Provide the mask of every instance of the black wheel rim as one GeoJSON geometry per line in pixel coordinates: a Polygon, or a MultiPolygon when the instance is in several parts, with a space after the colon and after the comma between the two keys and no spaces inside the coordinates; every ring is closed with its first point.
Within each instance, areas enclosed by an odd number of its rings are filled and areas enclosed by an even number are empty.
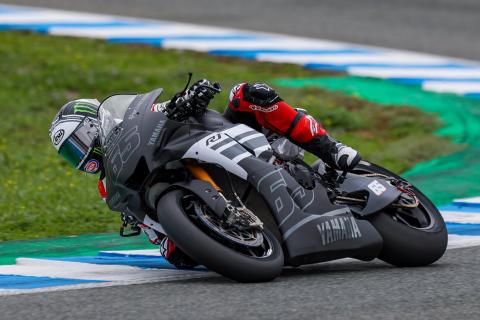
{"type": "Polygon", "coordinates": [[[266,258],[272,255],[273,251],[273,245],[271,240],[263,231],[257,230],[250,232],[247,230],[229,230],[225,228],[222,222],[218,219],[214,213],[211,213],[209,208],[201,203],[199,199],[192,195],[187,195],[182,198],[182,205],[190,220],[208,235],[224,245],[242,254],[255,258],[266,258]]]}

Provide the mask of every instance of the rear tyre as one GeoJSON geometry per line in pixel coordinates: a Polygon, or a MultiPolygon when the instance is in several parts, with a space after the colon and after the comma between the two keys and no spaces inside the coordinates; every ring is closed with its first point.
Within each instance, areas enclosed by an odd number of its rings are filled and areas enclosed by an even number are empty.
{"type": "MultiPolygon", "coordinates": [[[[183,200],[188,193],[182,190],[175,190],[164,195],[158,202],[157,211],[159,222],[176,245],[197,262],[218,273],[233,280],[241,282],[260,282],[269,281],[280,275],[284,264],[284,258],[282,249],[278,241],[271,232],[266,229],[262,229],[263,244],[254,250],[244,248],[225,239],[215,237],[215,233],[207,234],[209,228],[199,220],[198,221],[187,212],[185,204],[183,200]]],[[[195,201],[201,201],[197,197],[195,201]]]]}
{"type": "MultiPolygon", "coordinates": [[[[384,245],[379,257],[379,259],[394,265],[402,267],[411,267],[428,265],[438,260],[444,253],[447,247],[448,237],[446,226],[444,221],[440,213],[433,203],[422,193],[414,187],[411,187],[419,200],[419,204],[418,208],[405,210],[403,213],[397,209],[389,209],[371,216],[367,218],[374,226],[384,239],[384,245]]],[[[406,181],[404,179],[386,169],[371,163],[363,162],[355,168],[354,173],[360,174],[371,173],[376,173],[397,178],[406,181]]]]}

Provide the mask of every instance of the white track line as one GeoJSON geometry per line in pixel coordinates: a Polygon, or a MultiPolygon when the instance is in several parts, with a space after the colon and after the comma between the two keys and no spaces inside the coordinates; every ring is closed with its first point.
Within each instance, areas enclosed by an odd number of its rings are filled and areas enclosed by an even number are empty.
{"type": "Polygon", "coordinates": [[[75,262],[25,258],[17,258],[17,265],[8,265],[0,266],[0,274],[7,274],[29,276],[63,278],[86,280],[115,281],[123,281],[154,280],[165,277],[183,275],[196,275],[206,273],[203,271],[177,270],[171,269],[146,269],[125,265],[106,265],[75,262]]]}
{"type": "Polygon", "coordinates": [[[425,78],[452,79],[479,78],[480,80],[480,68],[465,69],[445,68],[404,68],[406,69],[399,68],[377,67],[353,67],[347,69],[352,75],[381,78],[413,78],[421,79],[425,78]]]}
{"type": "Polygon", "coordinates": [[[480,81],[451,82],[445,81],[425,81],[422,85],[423,90],[438,92],[442,93],[446,93],[467,94],[473,92],[480,92],[480,81]]]}
{"type": "Polygon", "coordinates": [[[460,223],[465,224],[480,224],[480,213],[468,213],[464,212],[446,211],[441,211],[441,214],[446,222],[460,223]]]}
{"type": "Polygon", "coordinates": [[[49,10],[42,9],[34,11],[6,13],[0,14],[0,24],[10,24],[14,25],[17,24],[50,23],[52,24],[57,23],[68,23],[77,22],[86,23],[111,22],[115,20],[115,18],[110,16],[76,12],[65,11],[49,10]]]}
{"type": "Polygon", "coordinates": [[[450,62],[448,59],[435,56],[393,52],[380,52],[378,53],[361,54],[357,53],[344,53],[315,55],[315,54],[296,55],[284,54],[261,54],[257,55],[257,59],[261,61],[266,61],[284,63],[291,63],[304,64],[308,63],[339,64],[354,64],[365,63],[388,64],[396,65],[401,64],[432,65],[442,65],[450,62]]]}
{"type": "Polygon", "coordinates": [[[224,29],[209,27],[203,27],[178,24],[168,24],[164,25],[129,26],[87,28],[73,27],[54,27],[50,29],[49,33],[53,35],[69,36],[95,38],[105,39],[126,38],[157,38],[169,36],[184,36],[207,35],[227,35],[236,34],[236,32],[228,29],[224,29]]]}

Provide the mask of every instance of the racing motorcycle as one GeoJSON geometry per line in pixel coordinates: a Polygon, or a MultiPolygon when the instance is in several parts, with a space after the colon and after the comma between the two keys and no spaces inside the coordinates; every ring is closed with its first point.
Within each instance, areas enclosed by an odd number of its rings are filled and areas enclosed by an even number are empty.
{"type": "Polygon", "coordinates": [[[447,244],[447,234],[445,224],[439,212],[429,199],[405,179],[375,164],[363,161],[351,172],[341,172],[328,167],[321,159],[312,165],[303,162],[303,150],[282,137],[263,134],[243,124],[230,123],[216,111],[207,110],[203,117],[191,117],[183,121],[176,121],[161,112],[151,112],[150,109],[162,92],[162,88],[143,94],[120,94],[111,96],[102,102],[98,112],[101,124],[100,137],[104,155],[108,207],[127,215],[172,239],[178,247],[197,262],[226,277],[241,282],[269,281],[279,276],[284,266],[298,266],[348,257],[366,261],[378,258],[396,266],[406,267],[427,265],[436,261],[444,254],[447,244]]]}

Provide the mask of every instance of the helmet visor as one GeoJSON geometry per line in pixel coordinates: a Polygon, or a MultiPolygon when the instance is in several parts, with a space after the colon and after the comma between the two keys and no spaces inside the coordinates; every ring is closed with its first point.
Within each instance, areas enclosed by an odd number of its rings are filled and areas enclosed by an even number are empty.
{"type": "Polygon", "coordinates": [[[88,156],[91,149],[94,143],[95,138],[98,136],[98,128],[94,125],[92,121],[87,118],[86,117],[78,127],[62,145],[59,150],[59,154],[65,158],[70,164],[77,168],[79,168],[88,156]]]}

